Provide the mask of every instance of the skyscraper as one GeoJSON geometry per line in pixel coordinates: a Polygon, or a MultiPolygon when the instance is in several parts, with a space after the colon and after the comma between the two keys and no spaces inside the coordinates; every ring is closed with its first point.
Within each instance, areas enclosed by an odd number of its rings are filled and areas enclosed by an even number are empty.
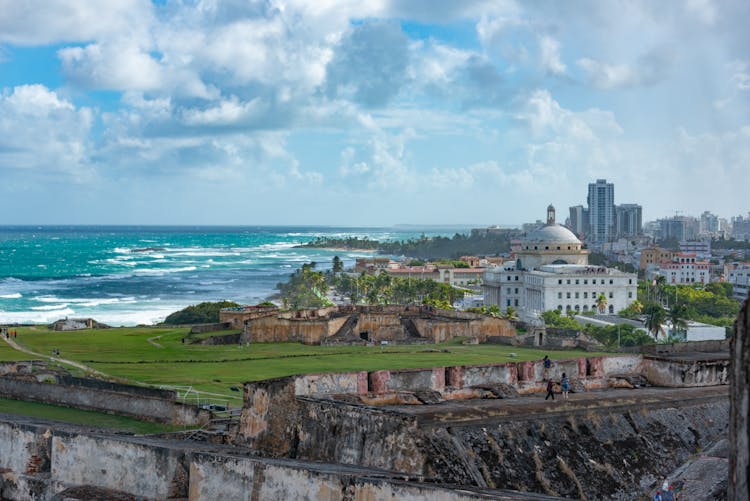
{"type": "Polygon", "coordinates": [[[642,235],[642,207],[637,204],[622,204],[615,206],[616,218],[616,235],[618,238],[623,237],[627,238],[642,235]]]}
{"type": "Polygon", "coordinates": [[[607,183],[605,179],[599,179],[594,183],[588,184],[588,194],[587,201],[589,209],[589,241],[597,243],[601,243],[609,241],[614,237],[614,224],[615,220],[614,199],[614,187],[613,183],[607,183]]]}

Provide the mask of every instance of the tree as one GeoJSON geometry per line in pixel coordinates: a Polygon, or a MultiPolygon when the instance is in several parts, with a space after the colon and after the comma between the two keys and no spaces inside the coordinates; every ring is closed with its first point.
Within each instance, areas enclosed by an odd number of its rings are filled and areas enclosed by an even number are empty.
{"type": "Polygon", "coordinates": [[[513,306],[507,306],[506,311],[506,318],[509,320],[517,320],[518,318],[516,310],[513,306]]]}
{"type": "Polygon", "coordinates": [[[677,338],[682,336],[687,330],[688,325],[686,319],[687,310],[684,303],[677,302],[672,305],[666,315],[672,326],[673,334],[678,334],[677,338]]]}
{"type": "Polygon", "coordinates": [[[337,256],[334,256],[332,260],[332,271],[334,275],[343,271],[343,263],[341,259],[337,256]]]}
{"type": "Polygon", "coordinates": [[[654,339],[658,339],[658,334],[664,332],[663,325],[666,319],[666,312],[660,304],[653,303],[649,305],[644,310],[645,316],[644,324],[648,331],[653,335],[654,339]]]}
{"type": "Polygon", "coordinates": [[[602,293],[598,297],[596,301],[596,305],[599,312],[602,314],[606,312],[607,304],[607,300],[606,296],[602,293]]]}

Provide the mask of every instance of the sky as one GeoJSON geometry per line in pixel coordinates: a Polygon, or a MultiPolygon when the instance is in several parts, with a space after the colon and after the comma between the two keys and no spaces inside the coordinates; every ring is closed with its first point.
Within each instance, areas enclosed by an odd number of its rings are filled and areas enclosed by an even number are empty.
{"type": "Polygon", "coordinates": [[[645,220],[710,211],[726,218],[750,211],[750,3],[745,0],[520,1],[506,0],[265,0],[165,0],[0,0],[0,224],[157,224],[389,226],[395,224],[518,224],[545,218],[547,204],[556,205],[559,220],[571,205],[586,204],[587,184],[603,178],[615,184],[615,203],[641,203],[645,220]]]}

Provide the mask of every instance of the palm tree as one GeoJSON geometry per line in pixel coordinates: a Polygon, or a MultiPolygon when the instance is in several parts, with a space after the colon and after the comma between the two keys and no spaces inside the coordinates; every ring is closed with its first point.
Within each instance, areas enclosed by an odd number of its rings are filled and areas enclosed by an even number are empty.
{"type": "Polygon", "coordinates": [[[505,315],[508,320],[518,320],[517,314],[515,308],[512,306],[507,306],[506,311],[506,315],[505,315]]]}
{"type": "Polygon", "coordinates": [[[598,310],[599,310],[600,314],[602,314],[606,312],[607,303],[607,299],[605,295],[603,293],[598,296],[598,297],[596,301],[596,305],[598,310]]]}
{"type": "Polygon", "coordinates": [[[644,324],[648,331],[653,335],[654,339],[657,339],[660,332],[664,332],[663,324],[666,319],[666,313],[662,306],[658,304],[650,304],[645,310],[646,317],[644,321],[644,324]]]}
{"type": "Polygon", "coordinates": [[[674,303],[667,313],[667,318],[671,324],[673,332],[679,334],[686,332],[688,325],[685,317],[687,313],[687,309],[684,303],[674,303]]]}

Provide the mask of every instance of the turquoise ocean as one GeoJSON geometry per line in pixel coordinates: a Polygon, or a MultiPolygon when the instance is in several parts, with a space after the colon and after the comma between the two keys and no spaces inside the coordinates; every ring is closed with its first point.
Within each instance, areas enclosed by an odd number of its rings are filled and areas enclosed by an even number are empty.
{"type": "Polygon", "coordinates": [[[338,255],[347,267],[353,265],[356,258],[369,256],[373,253],[295,247],[318,237],[337,237],[358,236],[378,240],[404,240],[420,236],[451,235],[456,232],[433,229],[302,227],[220,227],[82,226],[0,226],[0,324],[17,323],[49,323],[61,318],[92,318],[113,326],[157,323],[171,313],[191,304],[227,299],[244,304],[257,304],[275,292],[275,286],[304,263],[314,261],[321,270],[329,269],[333,257],[338,255]]]}

